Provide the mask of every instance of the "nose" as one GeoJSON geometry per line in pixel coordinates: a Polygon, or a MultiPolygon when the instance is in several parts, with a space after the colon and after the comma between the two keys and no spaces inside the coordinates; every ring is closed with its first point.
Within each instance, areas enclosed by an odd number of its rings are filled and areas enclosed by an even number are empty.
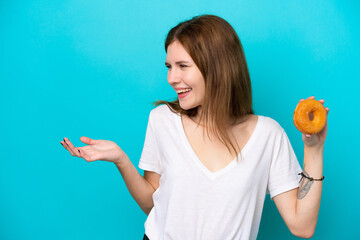
{"type": "Polygon", "coordinates": [[[168,83],[172,86],[176,85],[181,82],[180,74],[175,70],[177,69],[169,69],[168,72],[167,77],[168,83]]]}

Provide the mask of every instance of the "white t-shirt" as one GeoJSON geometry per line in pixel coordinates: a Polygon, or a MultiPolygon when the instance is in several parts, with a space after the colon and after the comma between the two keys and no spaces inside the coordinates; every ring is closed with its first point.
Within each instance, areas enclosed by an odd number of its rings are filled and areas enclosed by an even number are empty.
{"type": "Polygon", "coordinates": [[[144,146],[139,165],[141,169],[155,172],[161,175],[159,187],[153,195],[154,206],[149,214],[145,224],[145,232],[150,240],[184,240],[222,240],[245,239],[256,239],[259,227],[266,193],[270,193],[271,198],[281,193],[298,187],[301,169],[287,136],[279,124],[271,118],[259,116],[255,130],[239,155],[239,160],[234,159],[231,163],[224,168],[216,172],[209,171],[197,157],[190,144],[185,134],[180,115],[174,113],[164,104],[151,111],[148,124],[144,146]]]}

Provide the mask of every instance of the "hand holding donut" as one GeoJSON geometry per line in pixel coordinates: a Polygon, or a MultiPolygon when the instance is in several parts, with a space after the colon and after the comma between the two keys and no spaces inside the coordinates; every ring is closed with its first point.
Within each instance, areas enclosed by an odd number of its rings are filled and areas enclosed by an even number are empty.
{"type": "Polygon", "coordinates": [[[323,99],[316,101],[314,95],[305,100],[303,99],[300,100],[295,110],[294,115],[294,125],[299,131],[303,133],[303,139],[304,143],[308,146],[323,146],[326,138],[327,132],[327,115],[329,111],[329,108],[325,108],[323,105],[325,101],[323,99]]]}
{"type": "Polygon", "coordinates": [[[81,137],[80,140],[88,146],[80,147],[74,147],[72,143],[66,138],[60,142],[64,148],[68,150],[72,156],[74,156],[82,158],[89,162],[99,160],[107,161],[117,163],[126,155],[120,147],[114,142],[106,140],[94,140],[90,138],[86,137],[81,137]]]}

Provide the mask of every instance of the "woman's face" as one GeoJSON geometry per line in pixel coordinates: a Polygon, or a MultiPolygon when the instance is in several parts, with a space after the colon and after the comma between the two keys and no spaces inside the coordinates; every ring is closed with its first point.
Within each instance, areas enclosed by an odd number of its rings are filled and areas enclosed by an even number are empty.
{"type": "Polygon", "coordinates": [[[167,55],[165,64],[168,69],[167,79],[169,84],[172,86],[177,93],[180,105],[182,109],[186,110],[194,108],[202,105],[204,101],[205,95],[205,82],[203,77],[200,71],[190,56],[186,51],[179,41],[175,41],[169,45],[167,49],[167,55]]]}

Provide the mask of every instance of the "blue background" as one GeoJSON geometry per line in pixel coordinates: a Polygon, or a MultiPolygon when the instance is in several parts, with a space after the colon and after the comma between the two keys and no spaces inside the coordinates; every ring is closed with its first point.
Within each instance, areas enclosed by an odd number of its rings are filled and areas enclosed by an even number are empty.
{"type": "MultiPolygon", "coordinates": [[[[359,226],[359,159],[356,149],[359,143],[358,108],[360,39],[360,1],[261,1],[257,0],[241,1],[109,1],[78,0],[66,1],[18,1],[2,0],[0,4],[0,104],[1,109],[0,128],[0,239],[142,239],[146,217],[129,194],[114,164],[100,161],[90,163],[70,155],[59,143],[63,137],[68,137],[77,146],[84,146],[78,139],[82,136],[115,141],[129,156],[137,167],[143,144],[149,111],[153,108],[151,102],[160,99],[171,100],[176,96],[166,80],[164,41],[168,30],[179,22],[200,14],[214,14],[225,18],[237,31],[244,47],[253,86],[254,107],[256,114],[270,116],[279,122],[287,132],[301,164],[303,156],[303,142],[292,122],[293,111],[299,99],[314,95],[317,99],[324,98],[329,109],[329,130],[325,148],[323,197],[316,231],[313,239],[354,239],[359,226]]],[[[295,239],[287,229],[273,202],[267,197],[258,239],[295,239]]]]}

